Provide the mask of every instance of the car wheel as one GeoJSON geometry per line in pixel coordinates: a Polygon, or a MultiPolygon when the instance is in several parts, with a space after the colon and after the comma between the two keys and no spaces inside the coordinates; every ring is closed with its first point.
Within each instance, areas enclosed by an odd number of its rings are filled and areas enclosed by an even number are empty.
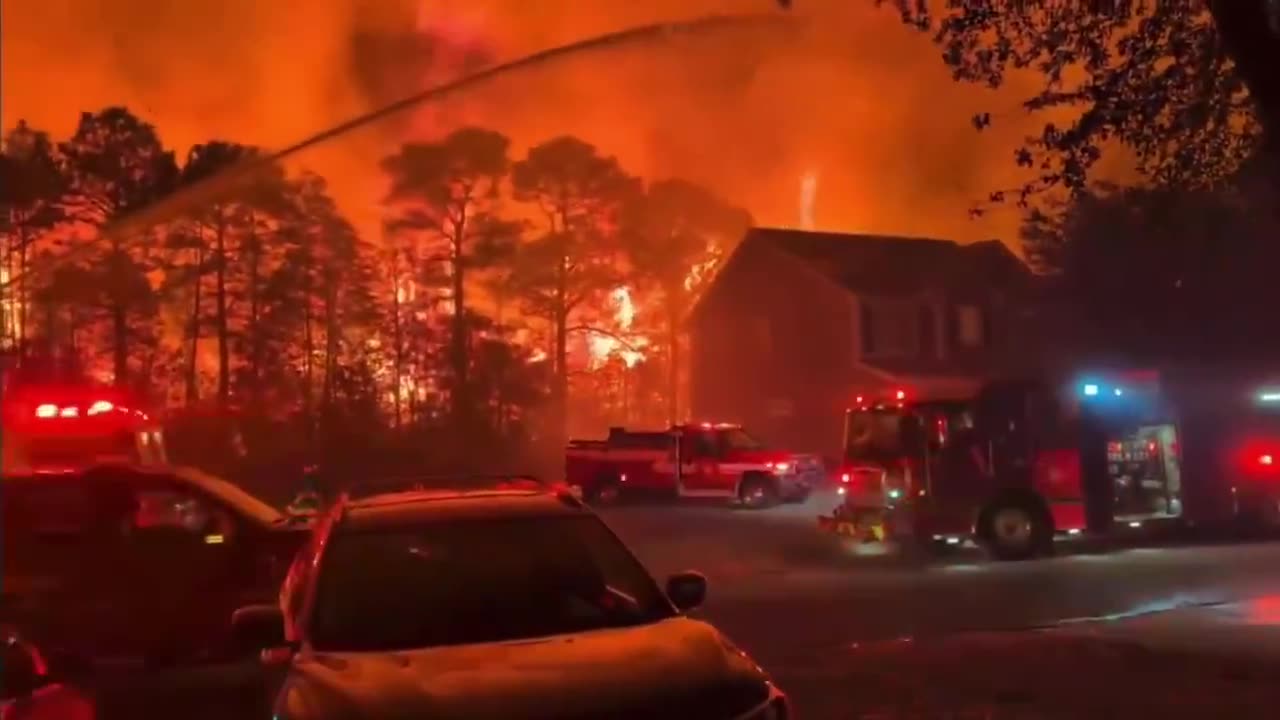
{"type": "Polygon", "coordinates": [[[621,495],[620,483],[616,477],[610,476],[601,476],[585,491],[585,499],[588,504],[599,506],[615,505],[619,502],[621,495]]]}
{"type": "Polygon", "coordinates": [[[757,475],[749,475],[742,480],[739,489],[739,501],[742,506],[751,509],[761,509],[771,507],[778,503],[778,490],[776,484],[772,479],[757,475]]]}
{"type": "Polygon", "coordinates": [[[989,551],[996,559],[1012,561],[1029,559],[1046,553],[1052,541],[1052,530],[1043,514],[1030,503],[1017,500],[1009,500],[992,505],[985,514],[981,535],[989,551]]]}

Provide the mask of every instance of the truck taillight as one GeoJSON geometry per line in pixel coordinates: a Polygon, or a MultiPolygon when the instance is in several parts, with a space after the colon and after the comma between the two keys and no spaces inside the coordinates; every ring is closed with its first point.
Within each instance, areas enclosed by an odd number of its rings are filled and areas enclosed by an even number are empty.
{"type": "Polygon", "coordinates": [[[114,404],[108,401],[102,400],[93,403],[88,410],[88,415],[92,416],[109,412],[115,409],[114,404]]]}
{"type": "Polygon", "coordinates": [[[1258,465],[1266,467],[1272,466],[1274,463],[1274,459],[1273,455],[1269,454],[1263,454],[1258,456],[1257,461],[1258,465]]]}
{"type": "MultiPolygon", "coordinates": [[[[65,405],[61,406],[51,403],[41,403],[35,409],[35,417],[40,419],[67,418],[77,418],[82,416],[80,405],[65,405]]],[[[108,400],[98,400],[88,405],[85,415],[94,416],[110,413],[117,410],[125,411],[108,400]]],[[[139,411],[137,414],[142,415],[139,411]]]]}
{"type": "Polygon", "coordinates": [[[841,482],[845,484],[849,483],[851,479],[850,473],[842,473],[841,478],[841,482]]]}

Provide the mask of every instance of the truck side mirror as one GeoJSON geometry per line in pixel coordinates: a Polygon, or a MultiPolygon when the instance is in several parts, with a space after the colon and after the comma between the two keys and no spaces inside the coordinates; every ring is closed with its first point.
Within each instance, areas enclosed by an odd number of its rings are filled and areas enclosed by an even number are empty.
{"type": "Polygon", "coordinates": [[[286,644],[284,616],[280,608],[274,605],[249,605],[238,609],[233,614],[231,620],[233,639],[238,650],[250,653],[281,647],[286,644]]]}
{"type": "Polygon", "coordinates": [[[666,593],[671,602],[679,611],[684,612],[695,609],[701,605],[705,600],[707,589],[707,580],[702,574],[691,571],[687,571],[669,576],[666,585],[666,593]]]}

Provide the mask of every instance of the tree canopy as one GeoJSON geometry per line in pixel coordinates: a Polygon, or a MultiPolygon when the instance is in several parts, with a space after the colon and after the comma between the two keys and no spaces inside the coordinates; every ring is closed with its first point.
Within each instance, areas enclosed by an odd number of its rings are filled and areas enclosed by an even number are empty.
{"type": "MultiPolygon", "coordinates": [[[[1143,176],[1158,185],[1204,188],[1219,184],[1260,148],[1271,158],[1280,157],[1280,44],[1280,4],[1270,0],[1119,0],[1102,3],[997,3],[960,0],[892,0],[905,22],[931,34],[956,80],[1000,87],[1015,72],[1038,73],[1041,88],[1021,102],[1026,111],[1050,111],[1066,120],[1047,120],[1039,134],[1031,137],[1016,151],[1016,162],[1030,171],[1030,179],[1011,192],[1019,203],[1049,188],[1064,188],[1074,194],[1086,192],[1090,172],[1108,144],[1116,141],[1132,149],[1143,176]]],[[[978,130],[998,122],[1000,114],[987,112],[972,118],[978,130]]],[[[1006,192],[997,190],[991,200],[1004,201],[1006,192]]]]}

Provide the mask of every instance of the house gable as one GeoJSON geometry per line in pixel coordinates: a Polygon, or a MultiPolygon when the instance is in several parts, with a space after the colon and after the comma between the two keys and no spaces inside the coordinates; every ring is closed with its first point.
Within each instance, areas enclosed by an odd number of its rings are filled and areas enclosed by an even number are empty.
{"type": "Polygon", "coordinates": [[[721,303],[730,302],[743,285],[757,286],[762,283],[775,283],[790,275],[797,281],[816,282],[828,285],[834,290],[849,292],[848,288],[837,282],[834,278],[791,254],[782,250],[768,237],[752,228],[747,234],[712,280],[710,285],[698,299],[686,320],[687,325],[695,326],[705,314],[714,312],[721,303]]]}

